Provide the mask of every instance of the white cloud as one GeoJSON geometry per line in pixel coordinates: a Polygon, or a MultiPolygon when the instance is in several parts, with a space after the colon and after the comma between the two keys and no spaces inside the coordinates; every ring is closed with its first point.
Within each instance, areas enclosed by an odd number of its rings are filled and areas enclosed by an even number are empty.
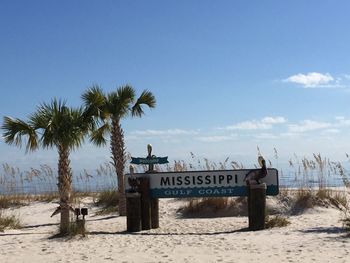
{"type": "Polygon", "coordinates": [[[227,136],[204,136],[196,137],[195,139],[202,142],[215,142],[230,141],[235,139],[238,137],[234,134],[227,136]]]}
{"type": "Polygon", "coordinates": [[[246,121],[234,125],[228,126],[225,128],[228,130],[249,130],[266,129],[271,129],[273,125],[264,123],[257,121],[246,121]]]}
{"type": "Polygon", "coordinates": [[[317,130],[328,128],[332,126],[330,123],[325,122],[321,122],[309,120],[305,120],[298,124],[294,124],[288,125],[288,129],[290,133],[300,133],[317,130]]]}
{"type": "Polygon", "coordinates": [[[328,87],[339,87],[339,79],[335,80],[329,73],[324,74],[316,72],[312,72],[310,73],[304,74],[300,73],[295,75],[293,75],[284,80],[286,82],[295,83],[303,86],[306,88],[328,87]]]}
{"type": "Polygon", "coordinates": [[[346,79],[350,79],[350,74],[343,74],[343,77],[346,79]]]}
{"type": "Polygon", "coordinates": [[[346,126],[350,126],[350,119],[346,119],[345,117],[339,116],[341,117],[336,117],[337,124],[336,122],[335,126],[340,127],[346,126]]]}
{"type": "Polygon", "coordinates": [[[134,135],[149,136],[166,136],[185,135],[191,135],[198,134],[198,131],[191,130],[175,129],[169,129],[165,130],[143,130],[133,131],[129,134],[136,136],[134,135]]]}
{"type": "Polygon", "coordinates": [[[279,117],[264,117],[261,121],[262,123],[271,124],[278,124],[285,123],[287,120],[283,117],[277,116],[279,117]]]}
{"type": "Polygon", "coordinates": [[[332,129],[328,129],[323,132],[326,134],[336,134],[340,133],[340,130],[339,129],[331,128],[332,129]]]}
{"type": "Polygon", "coordinates": [[[343,116],[337,116],[334,118],[338,121],[341,121],[345,119],[345,117],[343,116]]]}
{"type": "Polygon", "coordinates": [[[283,117],[277,116],[279,117],[271,117],[267,116],[269,117],[265,117],[260,120],[256,120],[248,121],[241,122],[234,125],[228,126],[223,129],[230,130],[265,130],[270,129],[276,124],[281,124],[287,122],[287,120],[283,117]]]}
{"type": "Polygon", "coordinates": [[[279,136],[269,133],[259,133],[261,134],[256,134],[254,137],[258,139],[268,140],[271,139],[278,139],[279,137],[279,136]]]}

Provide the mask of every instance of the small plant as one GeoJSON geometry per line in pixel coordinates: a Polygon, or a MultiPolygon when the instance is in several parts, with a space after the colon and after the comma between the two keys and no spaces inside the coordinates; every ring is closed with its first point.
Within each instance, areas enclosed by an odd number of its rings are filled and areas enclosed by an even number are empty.
{"type": "Polygon", "coordinates": [[[226,197],[208,197],[204,198],[193,198],[189,199],[187,204],[183,207],[178,210],[181,215],[185,217],[208,217],[231,216],[243,216],[247,215],[247,202],[245,197],[232,198],[226,197]]]}
{"type": "Polygon", "coordinates": [[[101,210],[96,213],[96,215],[103,215],[113,213],[118,211],[117,207],[118,207],[119,202],[119,198],[118,191],[116,190],[108,190],[98,193],[97,198],[96,196],[97,201],[94,204],[101,207],[101,210]]]}
{"type": "Polygon", "coordinates": [[[265,224],[265,228],[283,227],[287,226],[291,223],[287,218],[280,215],[277,215],[271,218],[268,216],[267,216],[265,224]]]}
{"type": "Polygon", "coordinates": [[[12,207],[17,207],[22,206],[26,204],[22,196],[12,195],[0,195],[0,209],[4,209],[12,207]]]}
{"type": "Polygon", "coordinates": [[[348,216],[342,220],[344,229],[348,232],[348,236],[350,237],[350,216],[348,216]]]}
{"type": "Polygon", "coordinates": [[[118,206],[112,206],[110,207],[104,207],[100,210],[95,213],[96,216],[100,216],[113,214],[118,212],[118,206]]]}
{"type": "Polygon", "coordinates": [[[292,208],[292,213],[295,214],[300,213],[306,210],[306,209],[314,207],[315,205],[313,198],[313,195],[311,190],[302,188],[300,189],[298,189],[296,193],[296,199],[294,204],[292,208]]]}
{"type": "Polygon", "coordinates": [[[349,216],[341,221],[343,221],[343,223],[344,229],[348,232],[349,232],[350,235],[350,216],[349,216]]]}
{"type": "Polygon", "coordinates": [[[58,193],[53,192],[51,193],[36,195],[34,195],[31,199],[31,200],[36,201],[45,202],[49,203],[55,200],[59,199],[59,197],[58,193]]]}
{"type": "Polygon", "coordinates": [[[302,212],[307,209],[312,208],[316,206],[323,207],[333,207],[337,208],[341,210],[346,210],[348,207],[348,200],[345,192],[340,191],[336,191],[328,189],[322,189],[315,191],[308,189],[301,188],[296,191],[294,203],[292,207],[292,213],[297,214],[302,212]]]}
{"type": "Polygon", "coordinates": [[[85,226],[85,222],[81,221],[83,220],[77,220],[79,221],[71,222],[70,223],[68,229],[67,235],[72,236],[80,235],[85,236],[87,233],[85,226]]]}
{"type": "Polygon", "coordinates": [[[4,216],[0,210],[0,232],[3,232],[5,228],[16,229],[22,228],[21,227],[18,217],[17,219],[14,215],[10,216],[4,216]]]}
{"type": "Polygon", "coordinates": [[[73,221],[71,217],[68,227],[64,229],[66,231],[64,232],[59,226],[58,231],[58,233],[50,237],[49,239],[60,238],[68,237],[69,238],[79,235],[81,235],[84,237],[86,236],[87,232],[85,227],[85,223],[83,220],[73,221]]]}
{"type": "Polygon", "coordinates": [[[188,203],[185,207],[181,209],[181,213],[185,215],[189,215],[200,214],[207,212],[214,212],[214,213],[220,210],[227,208],[229,203],[229,199],[226,197],[206,197],[208,198],[194,199],[190,199],[188,203]]]}

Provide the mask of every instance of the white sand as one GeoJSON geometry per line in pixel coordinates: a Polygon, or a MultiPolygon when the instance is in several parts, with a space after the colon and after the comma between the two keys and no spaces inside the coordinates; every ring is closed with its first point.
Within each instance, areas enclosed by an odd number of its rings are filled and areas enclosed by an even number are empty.
{"type": "Polygon", "coordinates": [[[90,214],[87,218],[87,227],[90,234],[86,237],[75,237],[71,239],[48,239],[57,231],[59,216],[49,218],[56,206],[54,203],[36,203],[17,209],[6,211],[18,215],[25,228],[18,230],[6,230],[0,234],[0,262],[117,262],[270,262],[350,262],[350,238],[345,238],[341,228],[340,211],[333,209],[314,209],[302,215],[290,217],[291,225],[281,228],[252,232],[241,231],[248,226],[247,217],[235,217],[200,219],[182,219],[177,217],[176,210],[183,202],[170,199],[161,199],[160,204],[160,228],[132,234],[125,233],[126,227],[126,218],[110,216],[93,216],[96,207],[89,210],[90,214]]]}

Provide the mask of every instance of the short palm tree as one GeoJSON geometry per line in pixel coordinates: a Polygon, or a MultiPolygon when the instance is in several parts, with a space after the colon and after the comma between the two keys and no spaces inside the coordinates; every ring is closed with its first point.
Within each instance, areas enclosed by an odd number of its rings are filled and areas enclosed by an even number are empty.
{"type": "Polygon", "coordinates": [[[138,98],[136,99],[135,91],[133,87],[127,85],[119,87],[116,91],[106,94],[105,95],[100,87],[94,86],[86,91],[82,96],[86,109],[87,115],[91,115],[100,120],[100,126],[91,135],[91,141],[97,145],[105,145],[107,141],[105,136],[110,133],[110,146],[113,164],[117,174],[119,202],[119,215],[126,215],[125,185],[124,184],[124,170],[126,159],[126,152],[124,140],[124,133],[121,124],[121,120],[129,116],[134,116],[141,117],[144,113],[143,106],[147,106],[150,108],[154,108],[156,103],[155,97],[150,91],[144,90],[138,98]]]}
{"type": "Polygon", "coordinates": [[[14,119],[10,117],[4,117],[4,121],[2,126],[4,139],[7,144],[13,144],[20,147],[22,146],[22,140],[25,139],[26,151],[33,151],[39,148],[57,148],[59,159],[58,162],[58,188],[60,199],[60,207],[57,211],[61,212],[60,233],[65,235],[68,231],[69,223],[69,213],[71,197],[72,183],[72,175],[69,156],[70,152],[81,145],[85,136],[94,124],[89,117],[85,115],[82,108],[75,109],[66,107],[65,102],[55,99],[49,104],[44,104],[40,105],[35,113],[30,116],[27,122],[20,119],[14,119]]]}

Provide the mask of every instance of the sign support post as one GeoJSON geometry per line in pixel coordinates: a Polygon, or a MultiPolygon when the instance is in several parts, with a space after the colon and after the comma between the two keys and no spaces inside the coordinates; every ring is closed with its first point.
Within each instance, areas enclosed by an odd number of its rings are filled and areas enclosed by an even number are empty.
{"type": "Polygon", "coordinates": [[[130,232],[137,232],[141,231],[141,198],[140,193],[134,192],[136,193],[126,193],[127,216],[127,231],[130,232]]]}
{"type": "Polygon", "coordinates": [[[247,186],[248,190],[248,210],[249,226],[249,230],[254,231],[259,230],[263,230],[265,227],[266,205],[266,188],[267,188],[265,183],[260,183],[262,184],[252,184],[247,186]]]}
{"type": "Polygon", "coordinates": [[[140,183],[141,203],[141,209],[142,213],[141,218],[141,222],[142,230],[147,230],[151,229],[151,202],[149,190],[150,189],[149,182],[149,178],[143,177],[144,178],[140,178],[140,183]]]}
{"type": "MultiPolygon", "coordinates": [[[[146,230],[150,229],[159,228],[159,199],[151,196],[150,189],[150,180],[149,176],[143,176],[138,178],[139,182],[139,191],[141,195],[141,212],[142,210],[141,218],[141,222],[142,230],[146,230]]],[[[155,174],[156,172],[154,169],[154,164],[163,164],[168,163],[167,157],[158,157],[152,154],[152,144],[147,145],[148,154],[146,158],[135,157],[131,157],[132,159],[131,164],[148,164],[148,169],[145,174],[155,174]]]]}

